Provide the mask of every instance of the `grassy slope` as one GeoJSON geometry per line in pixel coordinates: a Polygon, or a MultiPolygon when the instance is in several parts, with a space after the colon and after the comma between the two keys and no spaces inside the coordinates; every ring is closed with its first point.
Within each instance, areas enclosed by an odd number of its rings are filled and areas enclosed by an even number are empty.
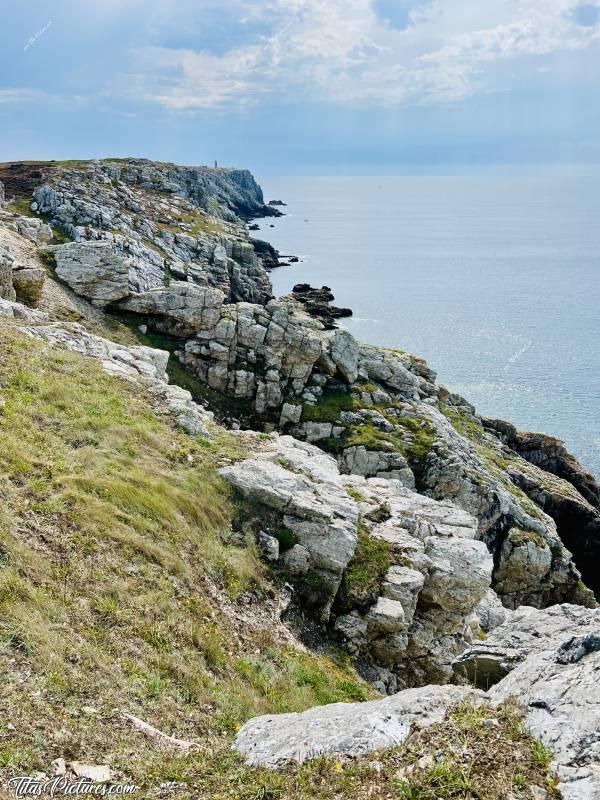
{"type": "Polygon", "coordinates": [[[0,329],[0,597],[0,778],[48,770],[55,757],[110,764],[118,779],[136,782],[136,798],[161,797],[160,782],[181,781],[175,797],[249,800],[361,798],[427,800],[435,798],[504,798],[509,788],[516,798],[531,798],[530,787],[547,781],[548,754],[522,731],[514,714],[500,710],[498,727],[487,728],[482,721],[496,712],[460,709],[448,722],[410,738],[404,748],[356,760],[319,760],[276,773],[246,768],[229,748],[235,731],[246,719],[261,713],[300,710],[319,703],[367,698],[369,691],[348,667],[297,649],[276,620],[269,583],[251,545],[235,544],[230,533],[231,502],[214,466],[237,449],[226,434],[211,444],[183,435],[149,408],[143,390],[103,374],[96,363],[24,338],[8,326],[0,329]],[[162,748],[120,720],[117,708],[136,714],[167,733],[199,742],[199,750],[186,756],[162,748]],[[438,760],[418,760],[435,752],[438,760]]]}
{"type": "MultiPolygon", "coordinates": [[[[144,788],[137,797],[151,797],[160,781],[184,780],[191,788],[180,797],[197,797],[199,791],[223,792],[245,772],[228,748],[234,732],[249,716],[274,711],[299,710],[320,703],[365,697],[368,692],[349,669],[286,645],[269,615],[269,585],[252,546],[233,545],[230,532],[231,502],[214,466],[232,444],[222,439],[211,445],[179,433],[150,409],[142,390],[101,373],[98,364],[27,339],[7,327],[0,329],[0,483],[3,499],[0,515],[0,773],[3,777],[46,769],[56,756],[109,764],[144,788]],[[113,709],[123,707],[169,733],[201,742],[201,751],[187,758],[163,752],[150,740],[119,722],[113,709]]],[[[260,773],[253,773],[247,782],[261,782],[260,773]]],[[[231,796],[245,796],[233,785],[231,796]]]]}

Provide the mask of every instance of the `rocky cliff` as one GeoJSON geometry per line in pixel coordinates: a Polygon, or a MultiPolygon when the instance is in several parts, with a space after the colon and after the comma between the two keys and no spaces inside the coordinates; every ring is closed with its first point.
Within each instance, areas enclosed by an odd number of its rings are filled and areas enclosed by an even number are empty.
{"type": "MultiPolygon", "coordinates": [[[[582,609],[569,619],[584,637],[597,625],[594,594],[600,586],[595,566],[600,548],[599,487],[555,438],[518,432],[511,424],[480,418],[468,401],[445,390],[425,361],[400,351],[360,343],[344,330],[332,330],[328,315],[313,310],[298,294],[273,299],[268,272],[278,260],[275,251],[249,236],[247,218],[273,213],[251,175],[245,171],[188,167],[129,159],[0,165],[5,201],[0,213],[0,315],[17,334],[97,360],[108,374],[145,385],[153,405],[209,451],[228,426],[245,444],[238,454],[217,465],[242,510],[233,516],[230,541],[258,548],[280,595],[279,614],[310,648],[341,646],[365,679],[383,693],[467,681],[500,661],[504,678],[517,664],[478,644],[499,627],[510,625],[517,607],[582,609]]],[[[591,780],[571,772],[584,748],[586,763],[594,762],[584,733],[562,761],[568,781],[591,780]]],[[[444,719],[443,708],[457,701],[452,688],[436,702],[432,720],[444,719]]],[[[551,612],[542,618],[562,643],[567,633],[551,612]]],[[[593,644],[575,662],[595,652],[593,644]]],[[[466,689],[462,699],[479,698],[466,689]]],[[[407,695],[411,706],[422,701],[407,695]]]]}

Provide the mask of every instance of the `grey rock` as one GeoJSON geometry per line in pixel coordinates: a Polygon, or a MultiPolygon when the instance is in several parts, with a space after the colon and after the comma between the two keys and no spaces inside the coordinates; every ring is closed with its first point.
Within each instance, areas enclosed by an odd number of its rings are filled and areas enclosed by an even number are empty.
{"type": "Polygon", "coordinates": [[[265,558],[270,561],[277,561],[279,557],[279,541],[274,537],[268,534],[263,531],[259,531],[257,538],[258,547],[265,558]]]}
{"type": "Polygon", "coordinates": [[[337,330],[330,340],[330,348],[329,353],[332,360],[347,382],[351,384],[357,380],[359,351],[359,347],[358,343],[351,334],[344,330],[337,330]]]}
{"type": "Polygon", "coordinates": [[[467,607],[474,608],[486,594],[490,585],[493,567],[493,560],[484,543],[472,540],[429,537],[425,542],[427,556],[433,564],[420,595],[426,601],[448,611],[459,611],[467,607]]]}
{"type": "Polygon", "coordinates": [[[490,589],[478,604],[475,610],[481,630],[485,632],[488,632],[500,626],[507,620],[511,613],[509,609],[505,608],[502,604],[496,592],[490,589]]]}
{"type": "Polygon", "coordinates": [[[125,297],[129,294],[129,273],[130,265],[128,259],[115,252],[110,243],[104,242],[87,242],[77,243],[73,242],[65,245],[57,246],[53,251],[56,264],[56,275],[75,291],[98,305],[103,306],[125,297]]]}
{"type": "Polygon", "coordinates": [[[497,682],[531,656],[550,650],[556,650],[575,633],[579,635],[592,634],[600,630],[600,609],[590,609],[569,604],[563,604],[540,610],[524,607],[510,613],[506,622],[492,630],[484,640],[473,643],[456,661],[454,665],[456,671],[478,685],[486,688],[497,682]]]}
{"type": "Polygon", "coordinates": [[[511,621],[496,629],[490,636],[490,646],[502,647],[503,642],[513,646],[505,649],[505,667],[511,671],[488,692],[491,702],[498,703],[512,697],[523,711],[526,726],[534,736],[542,740],[553,752],[553,767],[559,778],[559,789],[566,800],[600,799],[600,694],[597,687],[600,674],[600,609],[583,609],[566,605],[514,616],[511,621]]]}
{"type": "Polygon", "coordinates": [[[340,703],[314,708],[302,713],[260,716],[247,722],[236,735],[233,746],[245,759],[249,765],[276,769],[292,762],[300,763],[323,756],[359,756],[382,749],[397,746],[405,740],[412,729],[426,727],[442,720],[448,708],[468,698],[477,701],[483,696],[475,690],[456,686],[430,686],[419,689],[408,689],[385,699],[362,703],[340,703]]]}
{"type": "Polygon", "coordinates": [[[220,310],[224,297],[220,290],[181,282],[173,282],[167,287],[153,289],[144,293],[132,295],[119,304],[122,309],[149,316],[153,319],[154,326],[167,333],[178,336],[192,336],[200,329],[212,327],[220,317],[220,310]]]}
{"type": "Polygon", "coordinates": [[[46,275],[43,269],[35,267],[17,269],[13,273],[12,278],[13,286],[15,290],[17,300],[33,308],[37,308],[41,300],[46,275]]]}

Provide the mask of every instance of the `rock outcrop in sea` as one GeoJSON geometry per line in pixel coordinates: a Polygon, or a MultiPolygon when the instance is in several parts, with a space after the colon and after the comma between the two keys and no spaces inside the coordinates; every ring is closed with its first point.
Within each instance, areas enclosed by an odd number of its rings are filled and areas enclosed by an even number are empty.
{"type": "Polygon", "coordinates": [[[593,797],[599,791],[597,701],[587,702],[597,680],[600,626],[594,591],[600,591],[596,562],[600,553],[600,491],[594,478],[553,437],[521,432],[508,423],[479,417],[470,402],[444,389],[427,363],[402,351],[360,343],[334,322],[348,312],[331,307],[331,291],[300,285],[292,294],[274,299],[268,271],[278,264],[276,250],[249,236],[248,220],[278,213],[247,171],[188,167],[129,159],[0,165],[0,315],[27,336],[98,359],[107,372],[147,386],[154,401],[190,435],[209,441],[221,424],[245,432],[252,451],[219,471],[251,512],[238,521],[237,536],[250,537],[290,596],[283,617],[306,634],[306,641],[337,642],[372,685],[391,698],[360,707],[315,709],[302,716],[251,720],[238,735],[235,746],[253,762],[271,766],[321,753],[360,753],[401,742],[417,719],[438,721],[460,697],[493,704],[515,695],[530,729],[551,744],[566,798],[593,797]],[[127,323],[141,338],[138,346],[119,345],[88,330],[94,314],[127,323]],[[63,314],[43,301],[49,285],[70,298],[63,314]],[[194,393],[170,383],[167,374],[175,362],[194,393]]]}

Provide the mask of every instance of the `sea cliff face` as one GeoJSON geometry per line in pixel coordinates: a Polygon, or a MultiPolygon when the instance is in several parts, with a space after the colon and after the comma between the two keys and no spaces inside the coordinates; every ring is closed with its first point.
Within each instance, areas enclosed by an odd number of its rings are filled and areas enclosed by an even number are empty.
{"type": "MultiPolygon", "coordinates": [[[[543,609],[565,603],[592,610],[600,585],[595,567],[600,550],[600,492],[597,484],[555,438],[520,432],[508,423],[480,418],[468,401],[445,390],[425,361],[401,351],[359,343],[346,330],[330,330],[329,315],[311,307],[299,293],[273,299],[268,270],[277,263],[277,252],[250,237],[246,220],[274,212],[249,172],[128,160],[1,164],[0,255],[0,316],[24,336],[98,360],[106,372],[149,386],[154,402],[191,436],[210,445],[223,427],[245,432],[246,452],[219,469],[246,509],[234,523],[233,537],[255,543],[275,580],[286,586],[281,611],[307,638],[340,643],[369,682],[386,694],[432,683],[465,682],[466,665],[487,657],[472,649],[478,638],[509,622],[519,606],[539,608],[545,625],[555,626],[543,609]],[[112,342],[106,331],[126,324],[136,344],[112,342]]],[[[596,611],[580,617],[593,628],[596,611]]]]}

